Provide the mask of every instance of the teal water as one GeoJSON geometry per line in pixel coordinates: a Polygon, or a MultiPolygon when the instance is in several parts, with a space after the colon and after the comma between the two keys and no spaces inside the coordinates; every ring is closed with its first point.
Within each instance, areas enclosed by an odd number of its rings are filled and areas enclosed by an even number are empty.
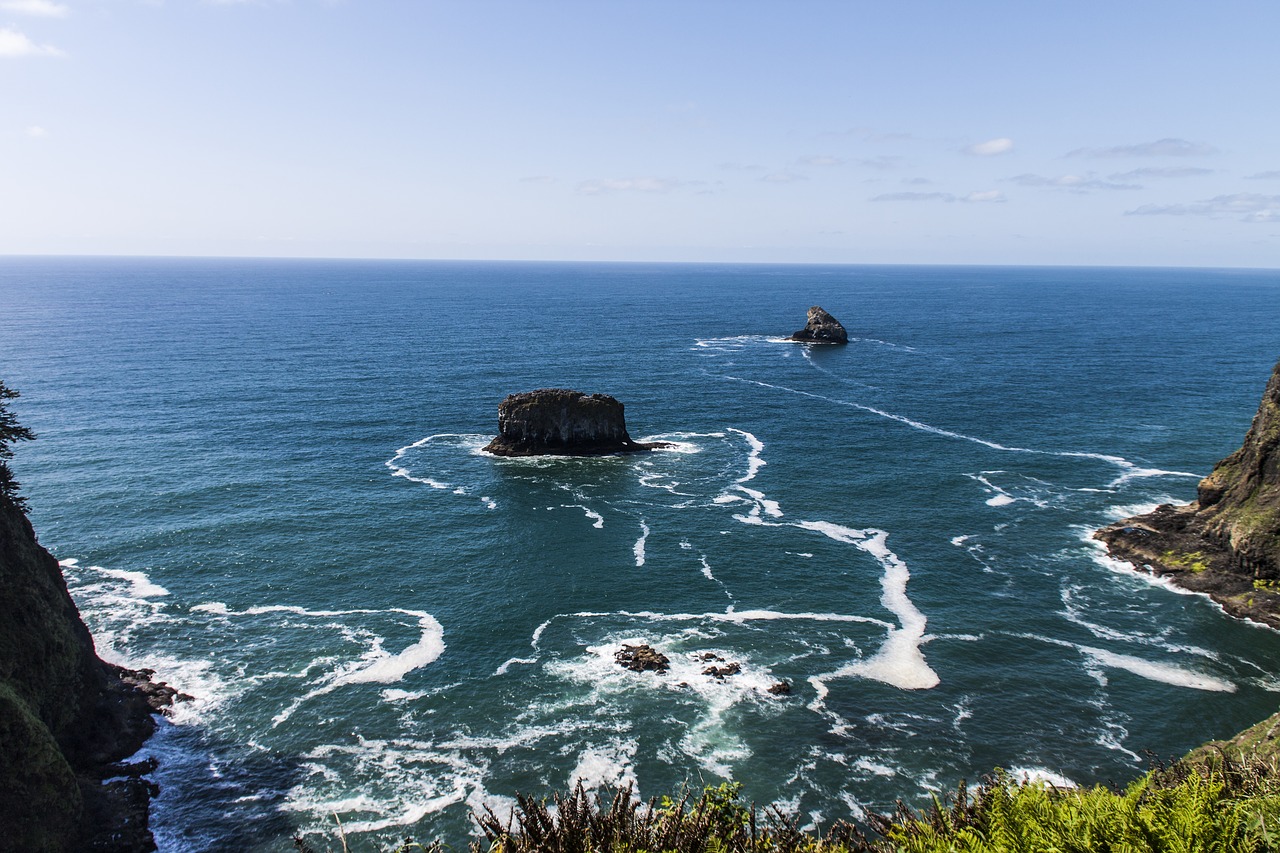
{"type": "Polygon", "coordinates": [[[1176,593],[1104,558],[1087,533],[1144,506],[1193,498],[1196,479],[1240,443],[1277,354],[1280,273],[1259,271],[1109,269],[526,264],[79,259],[0,260],[0,375],[23,394],[13,408],[39,435],[15,460],[41,541],[55,553],[104,657],[143,667],[195,696],[147,747],[162,760],[153,821],[162,850],[288,849],[290,836],[332,831],[334,812],[362,843],[412,836],[465,842],[472,808],[507,808],[514,793],[633,782],[643,798],[732,777],[755,802],[778,804],[817,824],[920,798],[996,768],[1080,783],[1132,779],[1151,753],[1165,758],[1273,713],[1280,698],[1280,634],[1229,619],[1204,598],[1176,593]],[[580,460],[499,460],[480,455],[505,394],[550,385],[612,394],[625,402],[632,436],[668,438],[676,449],[643,456],[580,460]],[[850,329],[849,347],[809,349],[777,339],[799,327],[809,304],[822,304],[850,329]],[[611,659],[620,642],[646,640],[673,658],[668,676],[624,672],[611,659]],[[722,683],[701,674],[708,651],[744,667],[722,683]],[[788,698],[764,692],[779,679],[794,685],[788,698]]]}

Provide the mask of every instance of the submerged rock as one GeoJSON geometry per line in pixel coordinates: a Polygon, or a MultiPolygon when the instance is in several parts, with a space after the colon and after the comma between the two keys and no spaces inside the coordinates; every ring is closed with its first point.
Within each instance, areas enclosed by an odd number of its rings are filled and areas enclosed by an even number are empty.
{"type": "Polygon", "coordinates": [[[1280,629],[1280,363],[1274,369],[1254,419],[1240,449],[1218,463],[1210,474],[1199,483],[1197,502],[1181,506],[1163,505],[1150,513],[1116,522],[1094,533],[1114,556],[1161,575],[1166,575],[1185,588],[1209,594],[1234,616],[1247,617],[1280,629]]]}
{"type": "Polygon", "coordinates": [[[806,327],[788,337],[793,341],[811,343],[821,343],[844,344],[848,343],[848,335],[841,323],[821,307],[813,306],[808,310],[806,327]]]}
{"type": "Polygon", "coordinates": [[[623,404],[609,395],[592,394],[566,389],[542,389],[509,395],[499,406],[499,434],[483,450],[504,456],[560,455],[589,456],[643,451],[670,446],[663,442],[642,443],[633,441],[626,430],[623,404]]]}
{"type": "Polygon", "coordinates": [[[780,696],[792,695],[792,685],[788,682],[784,680],[771,685],[766,691],[770,694],[780,696]]]}
{"type": "Polygon", "coordinates": [[[615,653],[615,659],[618,664],[627,669],[638,672],[651,671],[662,673],[669,669],[669,658],[647,644],[633,645],[623,644],[620,650],[615,653]]]}

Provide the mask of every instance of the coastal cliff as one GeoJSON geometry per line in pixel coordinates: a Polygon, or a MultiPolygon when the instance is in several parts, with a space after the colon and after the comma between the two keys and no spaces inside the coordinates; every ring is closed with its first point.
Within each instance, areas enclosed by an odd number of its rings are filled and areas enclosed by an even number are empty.
{"type": "Polygon", "coordinates": [[[502,456],[561,455],[589,456],[642,451],[668,446],[664,443],[639,443],[631,439],[626,428],[623,404],[609,395],[584,393],[567,389],[540,389],[510,395],[501,402],[498,409],[499,433],[483,450],[502,456]]]}
{"type": "Polygon", "coordinates": [[[9,440],[31,438],[30,433],[16,426],[3,401],[17,395],[0,385],[0,519],[0,850],[32,851],[73,849],[127,851],[155,849],[146,821],[151,785],[141,777],[150,767],[116,764],[138,750],[155,727],[151,711],[173,695],[166,686],[149,684],[149,673],[128,671],[101,661],[96,654],[93,641],[71,598],[56,559],[38,543],[7,465],[9,440]]]}
{"type": "Polygon", "coordinates": [[[1104,542],[1112,555],[1163,576],[1190,590],[1207,593],[1232,614],[1280,628],[1280,364],[1276,364],[1241,448],[1219,462],[1199,484],[1196,502],[1182,506],[1163,505],[1148,514],[1123,520],[1098,531],[1094,537],[1104,542]]]}

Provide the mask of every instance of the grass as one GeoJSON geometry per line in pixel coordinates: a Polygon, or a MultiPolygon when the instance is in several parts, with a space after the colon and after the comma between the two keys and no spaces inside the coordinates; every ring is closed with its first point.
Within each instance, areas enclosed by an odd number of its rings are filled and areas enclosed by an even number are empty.
{"type": "MultiPolygon", "coordinates": [[[[1000,771],[971,788],[961,781],[955,793],[918,810],[900,801],[892,815],[871,814],[863,827],[840,821],[823,833],[800,830],[796,818],[772,808],[760,809],[741,800],[741,784],[728,783],[706,789],[698,796],[664,797],[641,804],[626,787],[607,798],[588,794],[581,785],[569,793],[543,799],[521,796],[511,816],[503,818],[489,810],[473,815],[481,838],[470,843],[471,853],[1257,853],[1280,850],[1280,766],[1274,756],[1244,758],[1218,751],[1154,770],[1121,790],[1105,786],[1063,789],[1042,783],[1018,781],[1000,771]]],[[[395,851],[444,851],[441,843],[423,846],[406,839],[395,851]]],[[[301,839],[294,839],[300,853],[318,853],[317,849],[301,839]]],[[[344,836],[341,851],[350,851],[344,836]]]]}

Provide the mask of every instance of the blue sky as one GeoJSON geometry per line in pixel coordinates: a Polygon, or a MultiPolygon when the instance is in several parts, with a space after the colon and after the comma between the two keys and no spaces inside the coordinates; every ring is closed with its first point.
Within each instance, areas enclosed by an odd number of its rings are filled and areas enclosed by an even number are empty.
{"type": "Polygon", "coordinates": [[[724,2],[332,0],[0,0],[0,254],[104,254],[892,263],[1111,264],[1280,267],[1280,2],[912,2],[724,2]]]}

